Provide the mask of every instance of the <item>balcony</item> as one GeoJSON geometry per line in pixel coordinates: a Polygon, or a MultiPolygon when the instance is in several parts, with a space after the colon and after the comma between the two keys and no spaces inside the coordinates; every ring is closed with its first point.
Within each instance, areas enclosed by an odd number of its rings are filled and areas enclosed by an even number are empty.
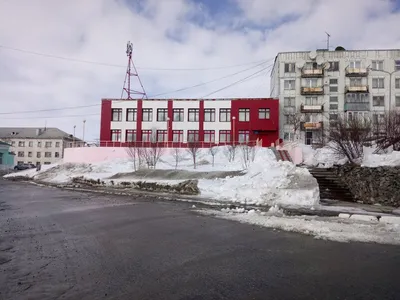
{"type": "Polygon", "coordinates": [[[315,131],[322,130],[323,128],[323,122],[301,122],[300,125],[300,130],[303,131],[308,131],[310,130],[315,131]]]}
{"type": "Polygon", "coordinates": [[[324,70],[320,68],[316,68],[312,69],[302,69],[301,73],[301,77],[304,78],[317,77],[323,77],[324,75],[324,70]]]}
{"type": "Polygon", "coordinates": [[[344,105],[344,111],[370,111],[370,102],[346,102],[344,105]]]}
{"type": "Polygon", "coordinates": [[[346,76],[351,77],[363,77],[368,76],[368,69],[366,68],[346,68],[346,76]]]}
{"type": "Polygon", "coordinates": [[[324,110],[324,106],[322,105],[306,105],[302,104],[300,108],[302,114],[303,113],[322,113],[324,110]]]}
{"type": "Polygon", "coordinates": [[[301,95],[323,95],[324,93],[324,89],[321,85],[321,87],[301,87],[301,95]]]}
{"type": "Polygon", "coordinates": [[[345,91],[345,93],[368,93],[369,91],[369,86],[367,85],[361,85],[357,86],[346,86],[345,91]]]}

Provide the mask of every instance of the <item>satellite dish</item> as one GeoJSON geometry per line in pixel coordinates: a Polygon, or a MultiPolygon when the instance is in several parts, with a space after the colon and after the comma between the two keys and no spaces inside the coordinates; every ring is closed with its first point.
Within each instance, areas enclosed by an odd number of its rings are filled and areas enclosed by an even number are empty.
{"type": "Polygon", "coordinates": [[[314,60],[317,56],[317,52],[315,51],[311,51],[309,54],[310,59],[314,60]]]}
{"type": "Polygon", "coordinates": [[[316,61],[318,65],[322,65],[324,62],[324,58],[321,56],[317,56],[316,59],[316,61]]]}
{"type": "Polygon", "coordinates": [[[330,64],[329,62],[325,62],[324,64],[324,68],[327,69],[329,69],[331,65],[330,64]]]}
{"type": "Polygon", "coordinates": [[[302,68],[304,67],[305,63],[305,61],[303,60],[299,60],[296,64],[297,68],[301,69],[302,68]]]}

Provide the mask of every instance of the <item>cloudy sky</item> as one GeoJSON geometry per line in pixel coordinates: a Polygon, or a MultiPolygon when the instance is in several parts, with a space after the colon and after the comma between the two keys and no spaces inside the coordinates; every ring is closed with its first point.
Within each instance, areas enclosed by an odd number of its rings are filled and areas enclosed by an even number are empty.
{"type": "Polygon", "coordinates": [[[400,0],[172,0],[0,0],[0,126],[42,126],[57,127],[71,133],[75,124],[77,137],[82,137],[82,122],[86,119],[86,136],[90,141],[99,137],[100,98],[120,98],[125,75],[127,60],[125,52],[128,39],[134,44],[134,60],[148,95],[163,98],[213,97],[269,97],[269,72],[274,58],[279,51],[308,50],[326,47],[325,31],[331,33],[331,47],[341,45],[348,49],[400,48],[400,0]],[[194,88],[184,89],[196,85],[200,85],[194,88]],[[25,112],[43,110],[39,112],[25,112]]]}

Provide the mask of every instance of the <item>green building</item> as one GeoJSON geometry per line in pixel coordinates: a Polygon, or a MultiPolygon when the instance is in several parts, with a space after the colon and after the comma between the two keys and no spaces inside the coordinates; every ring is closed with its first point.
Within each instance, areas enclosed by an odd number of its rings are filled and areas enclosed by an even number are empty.
{"type": "Polygon", "coordinates": [[[0,170],[4,170],[11,169],[14,167],[14,157],[15,155],[9,151],[11,145],[4,142],[0,141],[0,170]]]}

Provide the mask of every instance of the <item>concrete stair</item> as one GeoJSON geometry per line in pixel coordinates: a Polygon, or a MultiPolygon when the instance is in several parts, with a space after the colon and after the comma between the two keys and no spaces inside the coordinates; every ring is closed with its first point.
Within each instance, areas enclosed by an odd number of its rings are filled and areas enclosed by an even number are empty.
{"type": "Polygon", "coordinates": [[[337,176],[332,170],[323,168],[309,168],[310,173],[316,178],[319,185],[320,193],[320,197],[321,201],[327,200],[331,200],[351,202],[355,202],[354,198],[348,188],[341,182],[337,176]]]}

